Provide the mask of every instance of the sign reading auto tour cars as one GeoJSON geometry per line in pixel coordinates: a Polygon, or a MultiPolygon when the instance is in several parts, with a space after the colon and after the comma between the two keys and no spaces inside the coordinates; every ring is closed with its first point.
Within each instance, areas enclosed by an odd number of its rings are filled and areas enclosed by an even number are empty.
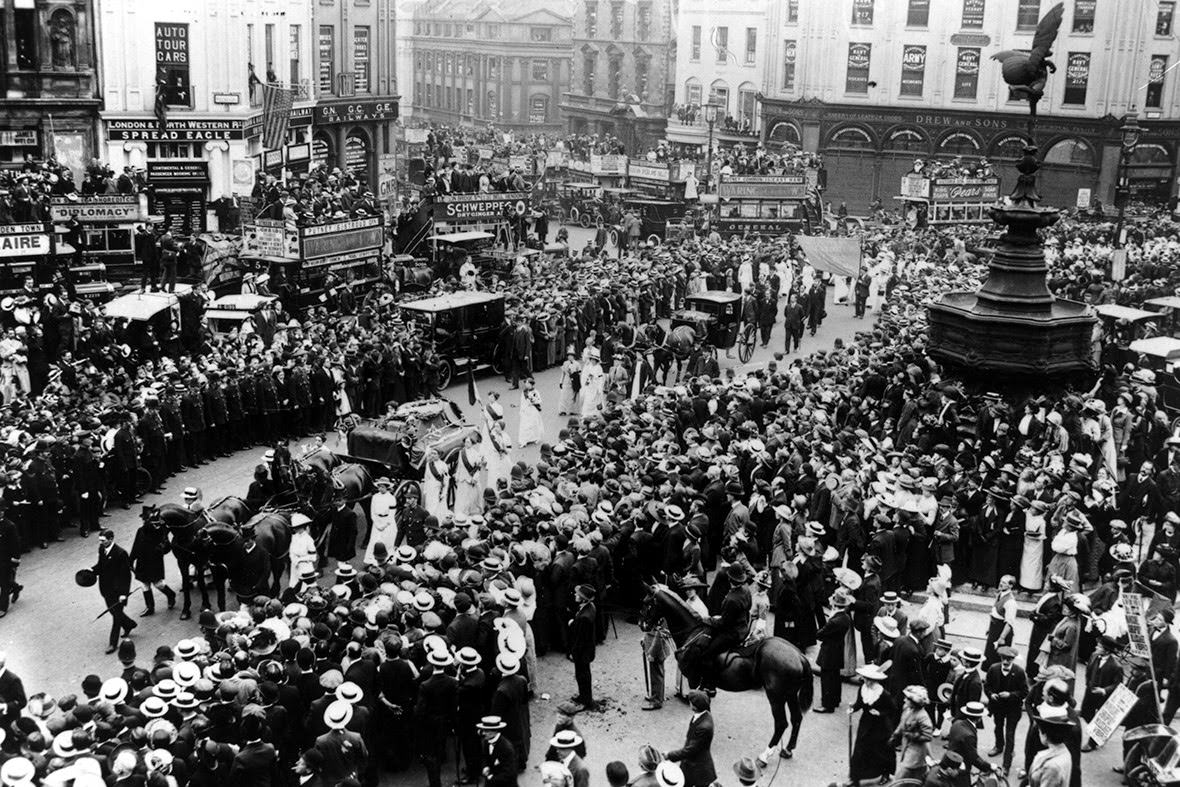
{"type": "Polygon", "coordinates": [[[503,220],[508,212],[523,216],[528,208],[528,195],[524,193],[465,194],[436,197],[434,205],[434,222],[451,224],[465,222],[495,222],[503,220]]]}

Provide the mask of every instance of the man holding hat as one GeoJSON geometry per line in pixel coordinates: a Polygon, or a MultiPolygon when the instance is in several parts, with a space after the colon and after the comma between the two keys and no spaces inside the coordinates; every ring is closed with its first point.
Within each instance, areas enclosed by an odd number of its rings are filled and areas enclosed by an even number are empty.
{"type": "MultiPolygon", "coordinates": [[[[1116,657],[1121,649],[1117,641],[1107,635],[1100,635],[1097,640],[1095,650],[1086,667],[1084,694],[1079,714],[1087,723],[1091,721],[1111,694],[1123,681],[1124,676],[1123,667],[1116,657]]],[[[1089,742],[1083,750],[1087,752],[1096,748],[1093,742],[1089,742]]]]}
{"type": "Polygon", "coordinates": [[[99,534],[99,552],[97,561],[91,570],[98,576],[98,586],[111,618],[111,629],[106,654],[115,653],[122,632],[128,634],[138,625],[128,617],[124,611],[131,586],[131,562],[128,553],[121,547],[116,544],[114,532],[108,529],[102,529],[99,534]]]}
{"type": "Polygon", "coordinates": [[[1016,727],[1020,719],[1024,700],[1029,690],[1028,682],[1023,669],[1014,663],[1016,652],[1009,644],[997,648],[998,663],[989,668],[985,677],[984,690],[995,725],[995,746],[987,756],[992,757],[1002,754],[1004,770],[1010,769],[1014,755],[1016,727]]]}
{"type": "Polygon", "coordinates": [[[446,743],[455,726],[458,703],[458,681],[450,672],[454,661],[449,651],[442,649],[430,649],[425,660],[433,670],[421,683],[413,716],[416,725],[419,756],[426,770],[430,787],[441,787],[441,770],[446,754],[446,743]]]}
{"type": "Polygon", "coordinates": [[[710,712],[710,702],[708,694],[699,690],[693,690],[688,693],[688,702],[693,715],[690,721],[683,747],[666,753],[666,761],[679,763],[684,776],[684,787],[709,787],[716,779],[716,773],[711,751],[711,747],[714,735],[714,725],[710,712]]]}
{"type": "Polygon", "coordinates": [[[578,609],[568,625],[568,655],[574,664],[578,693],[571,699],[587,709],[595,709],[597,705],[593,698],[591,669],[590,665],[594,661],[596,645],[596,611],[594,601],[597,592],[591,585],[583,584],[576,587],[574,594],[578,609]]]}

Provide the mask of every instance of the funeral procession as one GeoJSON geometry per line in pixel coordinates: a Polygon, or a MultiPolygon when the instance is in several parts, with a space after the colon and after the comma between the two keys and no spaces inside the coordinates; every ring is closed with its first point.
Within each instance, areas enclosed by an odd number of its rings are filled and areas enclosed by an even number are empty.
{"type": "Polygon", "coordinates": [[[1180,18],[1171,0],[0,0],[0,787],[1180,787],[1180,18]]]}

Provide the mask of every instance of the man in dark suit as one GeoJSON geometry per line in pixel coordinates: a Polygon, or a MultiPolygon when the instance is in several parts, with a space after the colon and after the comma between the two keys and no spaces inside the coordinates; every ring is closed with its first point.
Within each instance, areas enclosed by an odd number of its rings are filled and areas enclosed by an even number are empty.
{"type": "Polygon", "coordinates": [[[502,733],[506,725],[498,716],[485,716],[477,726],[484,741],[483,759],[484,763],[483,773],[485,778],[485,787],[517,787],[517,756],[511,745],[502,733]]]}
{"type": "Polygon", "coordinates": [[[21,678],[6,668],[7,654],[0,650],[0,722],[7,729],[11,723],[19,718],[23,709],[27,703],[27,698],[21,678]]]}
{"type": "Polygon", "coordinates": [[[345,700],[336,700],[329,704],[324,713],[323,720],[329,731],[316,739],[314,747],[323,757],[324,764],[322,774],[328,783],[335,784],[344,779],[357,777],[364,772],[369,753],[362,735],[347,729],[353,715],[353,706],[345,700]]]}
{"type": "Polygon", "coordinates": [[[911,628],[894,641],[890,654],[887,688],[900,708],[904,699],[903,692],[906,687],[912,685],[925,685],[923,670],[923,655],[918,639],[925,634],[924,620],[916,618],[911,625],[917,624],[920,630],[916,632],[911,628]]]}
{"type": "Polygon", "coordinates": [[[698,671],[702,688],[714,688],[718,677],[715,671],[713,661],[723,652],[738,647],[744,642],[749,630],[749,617],[752,606],[752,598],[746,583],[750,580],[745,569],[740,563],[731,563],[726,570],[729,588],[722,601],[718,613],[711,620],[713,635],[711,643],[701,653],[698,671]]]}
{"type": "Polygon", "coordinates": [[[995,746],[987,756],[992,757],[1002,754],[1004,770],[1010,770],[1014,755],[1016,727],[1020,719],[1024,700],[1030,691],[1024,670],[1014,663],[1016,651],[1013,647],[1006,645],[997,649],[998,662],[988,670],[984,684],[985,693],[988,698],[988,706],[995,723],[995,746]]]}
{"type": "Polygon", "coordinates": [[[961,709],[959,717],[952,723],[945,740],[944,751],[957,753],[962,759],[963,767],[956,782],[956,787],[969,787],[972,783],[972,769],[977,768],[987,771],[993,770],[993,765],[981,757],[978,751],[978,727],[984,712],[984,705],[979,702],[969,702],[961,709]]]}
{"type": "Polygon", "coordinates": [[[104,528],[99,535],[99,551],[98,560],[91,570],[97,575],[99,590],[112,618],[107,653],[115,653],[120,637],[124,632],[128,634],[136,627],[136,623],[125,614],[124,610],[131,585],[131,562],[128,553],[116,544],[113,531],[104,528]]]}
{"type": "Polygon", "coordinates": [[[843,588],[837,588],[829,602],[834,611],[822,628],[817,632],[816,637],[820,644],[816,662],[820,670],[821,706],[816,713],[832,713],[841,703],[841,671],[844,666],[844,646],[845,636],[852,626],[851,618],[847,610],[852,604],[852,599],[843,588]]]}
{"type": "Polygon", "coordinates": [[[414,710],[414,718],[418,736],[417,750],[426,770],[430,787],[441,787],[441,769],[445,760],[447,740],[454,729],[458,704],[458,681],[451,671],[454,659],[449,653],[430,651],[427,660],[433,671],[420,685],[417,705],[414,710]]]}
{"type": "Polygon", "coordinates": [[[983,692],[983,681],[980,668],[983,658],[982,652],[975,648],[965,648],[959,653],[959,658],[963,665],[963,672],[954,680],[948,706],[952,719],[958,718],[966,705],[982,701],[983,692]]]}
{"type": "Polygon", "coordinates": [[[596,707],[592,690],[591,664],[595,659],[596,639],[596,611],[594,601],[597,591],[590,585],[579,585],[575,590],[575,599],[579,607],[573,618],[569,621],[568,648],[569,657],[574,663],[578,694],[571,698],[588,709],[596,707]]]}
{"type": "Polygon", "coordinates": [[[512,335],[511,343],[511,389],[518,389],[520,380],[531,373],[531,363],[534,337],[527,320],[522,317],[518,321],[512,335]]]}
{"type": "Polygon", "coordinates": [[[240,732],[243,744],[234,758],[229,775],[229,787],[271,787],[277,761],[277,753],[274,744],[262,741],[264,723],[262,717],[257,715],[244,715],[240,724],[240,732]]]}
{"type": "Polygon", "coordinates": [[[23,550],[19,530],[8,514],[8,505],[4,504],[0,512],[0,618],[6,616],[10,603],[19,593],[20,586],[16,578],[23,550]]]}
{"type": "Polygon", "coordinates": [[[708,695],[704,691],[694,690],[688,694],[689,705],[693,713],[682,748],[667,753],[666,759],[672,762],[678,762],[684,773],[684,787],[706,787],[714,782],[717,777],[711,752],[711,746],[714,735],[714,724],[709,711],[710,703],[708,695]]]}
{"type": "MultiPolygon", "coordinates": [[[[1118,642],[1102,634],[1098,639],[1095,650],[1086,667],[1085,676],[1085,688],[1079,714],[1086,722],[1090,722],[1115,689],[1123,682],[1124,674],[1123,667],[1114,655],[1121,650],[1118,642]]],[[[1086,751],[1092,750],[1094,746],[1092,741],[1086,744],[1086,751]]]]}
{"type": "Polygon", "coordinates": [[[1174,618],[1174,611],[1170,608],[1166,608],[1149,617],[1147,622],[1150,630],[1150,635],[1152,664],[1159,689],[1171,688],[1171,678],[1177,667],[1179,646],[1177,639],[1170,629],[1174,618]]]}
{"type": "Polygon", "coordinates": [[[555,733],[554,737],[550,740],[550,745],[555,751],[555,759],[565,765],[572,778],[572,787],[590,787],[590,773],[582,758],[577,752],[578,747],[583,745],[583,740],[580,734],[573,730],[563,730],[555,733]]]}

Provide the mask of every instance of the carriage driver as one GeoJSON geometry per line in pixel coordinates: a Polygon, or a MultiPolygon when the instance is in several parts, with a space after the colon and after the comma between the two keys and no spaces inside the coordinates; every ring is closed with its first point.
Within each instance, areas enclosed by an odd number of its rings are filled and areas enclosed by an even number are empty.
{"type": "Polygon", "coordinates": [[[203,502],[203,496],[201,491],[198,487],[189,486],[184,489],[182,495],[182,505],[195,515],[200,514],[205,510],[205,506],[203,502]]]}
{"type": "Polygon", "coordinates": [[[714,616],[708,621],[712,629],[712,641],[702,649],[695,668],[699,676],[699,687],[709,692],[715,692],[717,677],[711,667],[712,660],[726,651],[740,647],[748,634],[752,597],[747,585],[749,578],[746,570],[741,563],[733,563],[728,566],[725,575],[730,587],[721,605],[720,614],[714,616]]]}

